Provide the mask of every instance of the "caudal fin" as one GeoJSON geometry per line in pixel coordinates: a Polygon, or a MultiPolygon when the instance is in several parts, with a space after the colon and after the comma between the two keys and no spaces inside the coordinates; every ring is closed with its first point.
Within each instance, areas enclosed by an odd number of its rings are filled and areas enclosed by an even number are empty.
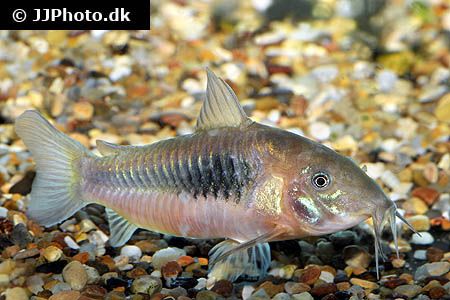
{"type": "Polygon", "coordinates": [[[79,163],[81,157],[87,155],[87,150],[78,142],[59,131],[54,127],[36,111],[29,111],[25,112],[15,120],[15,131],[31,152],[36,163],[37,174],[32,184],[31,199],[28,208],[28,213],[30,217],[45,226],[51,226],[60,222],[69,217],[88,203],[81,198],[79,191],[79,163]]]}

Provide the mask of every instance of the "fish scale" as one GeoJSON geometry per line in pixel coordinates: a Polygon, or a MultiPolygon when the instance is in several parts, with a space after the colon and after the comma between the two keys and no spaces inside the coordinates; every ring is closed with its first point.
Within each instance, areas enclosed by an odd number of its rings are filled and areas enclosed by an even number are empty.
{"type": "Polygon", "coordinates": [[[183,141],[167,140],[138,150],[131,148],[113,157],[97,158],[89,163],[94,164],[87,167],[83,176],[87,182],[110,186],[113,189],[119,187],[123,189],[148,189],[153,191],[188,192],[195,198],[200,194],[206,197],[212,196],[216,198],[222,194],[226,200],[232,194],[236,196],[235,201],[239,202],[239,196],[243,193],[242,189],[249,183],[251,177],[249,164],[242,155],[236,152],[244,152],[239,149],[239,145],[232,143],[230,149],[225,148],[228,144],[221,142],[230,137],[229,133],[224,140],[221,136],[211,137],[207,134],[202,134],[183,141]],[[145,167],[140,163],[145,161],[145,167]],[[200,145],[200,150],[195,146],[200,145]]]}

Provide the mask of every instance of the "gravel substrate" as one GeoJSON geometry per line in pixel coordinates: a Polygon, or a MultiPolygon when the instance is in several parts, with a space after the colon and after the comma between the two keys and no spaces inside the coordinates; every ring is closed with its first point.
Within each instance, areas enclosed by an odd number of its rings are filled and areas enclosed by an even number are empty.
{"type": "Polygon", "coordinates": [[[227,298],[293,300],[324,299],[450,299],[450,31],[450,4],[444,0],[424,1],[388,1],[358,9],[357,1],[286,1],[227,1],[210,3],[206,1],[152,1],[152,31],[0,31],[0,299],[180,299],[209,300],[227,298]],[[378,182],[420,234],[414,234],[400,223],[400,258],[396,257],[391,237],[387,231],[382,242],[389,259],[381,264],[381,278],[376,278],[371,220],[348,230],[326,236],[271,243],[273,262],[265,278],[242,278],[234,283],[224,280],[213,283],[207,280],[208,252],[218,241],[191,240],[138,230],[124,248],[113,248],[108,245],[109,230],[103,207],[90,205],[58,226],[44,228],[25,216],[31,184],[35,175],[32,157],[13,131],[13,120],[27,109],[37,109],[61,130],[96,152],[95,141],[100,139],[119,144],[145,144],[193,131],[206,86],[205,66],[213,70],[233,87],[247,112],[254,120],[305,135],[353,158],[378,182]]]}

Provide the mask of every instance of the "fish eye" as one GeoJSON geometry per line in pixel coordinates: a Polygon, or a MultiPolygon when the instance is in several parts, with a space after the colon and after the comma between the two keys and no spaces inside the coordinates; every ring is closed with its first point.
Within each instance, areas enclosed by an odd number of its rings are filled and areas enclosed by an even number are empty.
{"type": "Polygon", "coordinates": [[[323,172],[317,172],[319,173],[315,173],[312,178],[312,184],[316,189],[321,190],[325,189],[326,188],[330,185],[331,181],[331,179],[329,175],[327,173],[323,172]]]}

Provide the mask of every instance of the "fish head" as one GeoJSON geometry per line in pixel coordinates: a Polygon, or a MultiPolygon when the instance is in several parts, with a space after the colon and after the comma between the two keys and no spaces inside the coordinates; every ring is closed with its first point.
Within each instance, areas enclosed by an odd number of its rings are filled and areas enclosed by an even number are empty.
{"type": "MultiPolygon", "coordinates": [[[[397,226],[396,217],[405,223],[412,231],[417,233],[408,221],[398,212],[395,204],[372,178],[352,160],[320,144],[306,140],[299,152],[294,155],[293,159],[296,163],[291,166],[289,186],[287,190],[287,206],[291,211],[290,215],[295,221],[290,223],[297,227],[298,237],[309,235],[319,235],[326,234],[349,228],[371,217],[373,222],[376,269],[378,274],[378,257],[385,258],[381,244],[381,237],[384,226],[389,223],[394,241],[395,248],[398,257],[397,226]]],[[[296,228],[292,228],[294,233],[296,228]]]]}
{"type": "Polygon", "coordinates": [[[386,195],[377,183],[363,170],[350,159],[322,145],[308,141],[307,147],[302,147],[301,153],[297,154],[294,159],[297,163],[291,166],[289,186],[287,190],[288,200],[288,205],[299,224],[299,226],[309,234],[314,235],[326,234],[349,228],[372,216],[376,217],[381,223],[385,218],[385,214],[394,204],[386,195]]]}

